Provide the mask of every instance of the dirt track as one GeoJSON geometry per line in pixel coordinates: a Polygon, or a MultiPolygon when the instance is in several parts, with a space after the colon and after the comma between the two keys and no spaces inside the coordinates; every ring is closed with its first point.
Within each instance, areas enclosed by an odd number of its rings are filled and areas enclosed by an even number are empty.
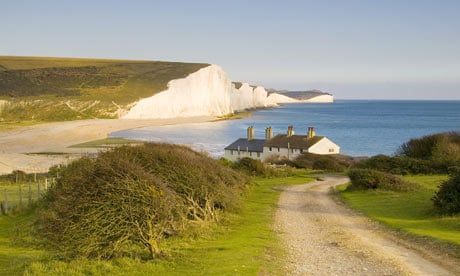
{"type": "Polygon", "coordinates": [[[368,219],[348,209],[340,203],[336,202],[330,188],[345,183],[349,180],[345,177],[325,177],[325,181],[318,181],[308,184],[285,187],[280,197],[275,220],[276,226],[287,249],[288,259],[286,270],[289,274],[300,275],[440,275],[458,275],[460,271],[460,266],[456,261],[435,255],[429,256],[402,242],[368,219]]]}

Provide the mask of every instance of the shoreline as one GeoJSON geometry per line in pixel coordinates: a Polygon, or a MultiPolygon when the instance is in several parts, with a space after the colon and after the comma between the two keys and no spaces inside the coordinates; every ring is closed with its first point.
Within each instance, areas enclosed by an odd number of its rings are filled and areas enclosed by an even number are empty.
{"type": "Polygon", "coordinates": [[[107,138],[110,133],[117,131],[150,126],[162,126],[180,124],[208,122],[214,121],[217,117],[207,116],[166,119],[148,119],[144,120],[130,119],[94,119],[46,123],[21,127],[0,132],[0,174],[6,174],[10,173],[14,170],[19,170],[31,173],[47,172],[51,166],[68,162],[78,157],[88,154],[95,153],[99,149],[83,148],[76,148],[70,146],[101,139],[107,138]],[[35,153],[61,153],[59,154],[33,154],[35,153]]]}

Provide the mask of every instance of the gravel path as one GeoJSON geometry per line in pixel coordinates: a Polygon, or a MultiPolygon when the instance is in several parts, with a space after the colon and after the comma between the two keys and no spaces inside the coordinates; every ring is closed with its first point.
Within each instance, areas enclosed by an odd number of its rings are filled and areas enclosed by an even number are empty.
{"type": "Polygon", "coordinates": [[[335,177],[329,176],[324,180],[302,185],[285,187],[280,197],[275,220],[275,225],[287,249],[288,259],[285,270],[290,274],[299,275],[440,275],[459,275],[459,264],[454,262],[453,266],[440,265],[438,260],[433,260],[440,257],[434,256],[428,257],[402,244],[368,219],[349,210],[341,204],[336,202],[330,192],[332,187],[348,182],[347,177],[335,177]]]}

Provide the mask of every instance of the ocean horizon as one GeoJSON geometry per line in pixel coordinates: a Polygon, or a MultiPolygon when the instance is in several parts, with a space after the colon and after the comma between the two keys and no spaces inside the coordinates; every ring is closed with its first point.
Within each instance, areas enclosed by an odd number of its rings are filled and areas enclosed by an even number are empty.
{"type": "Polygon", "coordinates": [[[410,139],[438,132],[455,131],[460,131],[460,100],[395,100],[391,99],[379,100],[360,99],[360,100],[339,99],[332,103],[304,103],[284,104],[274,108],[259,109],[252,112],[248,117],[241,119],[212,122],[132,129],[111,133],[109,137],[118,137],[156,142],[164,142],[188,145],[197,150],[208,152],[213,157],[221,157],[226,146],[238,138],[245,137],[247,126],[254,126],[256,138],[263,138],[265,127],[272,126],[274,134],[285,133],[288,125],[293,125],[296,134],[306,133],[307,127],[314,126],[318,135],[324,135],[341,146],[341,153],[353,156],[370,156],[378,154],[384,154],[391,155],[396,153],[400,145],[410,139]]]}

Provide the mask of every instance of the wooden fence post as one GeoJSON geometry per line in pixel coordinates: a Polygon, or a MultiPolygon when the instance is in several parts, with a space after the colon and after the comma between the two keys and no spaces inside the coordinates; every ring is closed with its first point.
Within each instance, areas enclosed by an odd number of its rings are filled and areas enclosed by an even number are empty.
{"type": "Polygon", "coordinates": [[[44,188],[46,192],[48,189],[48,178],[45,178],[45,188],[44,188]]]}
{"type": "Polygon", "coordinates": [[[40,188],[40,181],[38,181],[37,184],[37,196],[38,194],[37,198],[40,198],[40,193],[41,195],[40,188]]]}
{"type": "Polygon", "coordinates": [[[8,207],[9,209],[8,202],[7,190],[5,188],[4,193],[4,195],[3,210],[5,214],[5,216],[8,212],[8,207]]]}
{"type": "Polygon", "coordinates": [[[28,191],[29,189],[28,194],[28,205],[31,206],[32,202],[32,191],[31,182],[28,182],[29,187],[28,191]]]}
{"type": "Polygon", "coordinates": [[[22,210],[23,208],[23,200],[22,189],[22,185],[23,184],[19,183],[19,209],[22,210]]]}

